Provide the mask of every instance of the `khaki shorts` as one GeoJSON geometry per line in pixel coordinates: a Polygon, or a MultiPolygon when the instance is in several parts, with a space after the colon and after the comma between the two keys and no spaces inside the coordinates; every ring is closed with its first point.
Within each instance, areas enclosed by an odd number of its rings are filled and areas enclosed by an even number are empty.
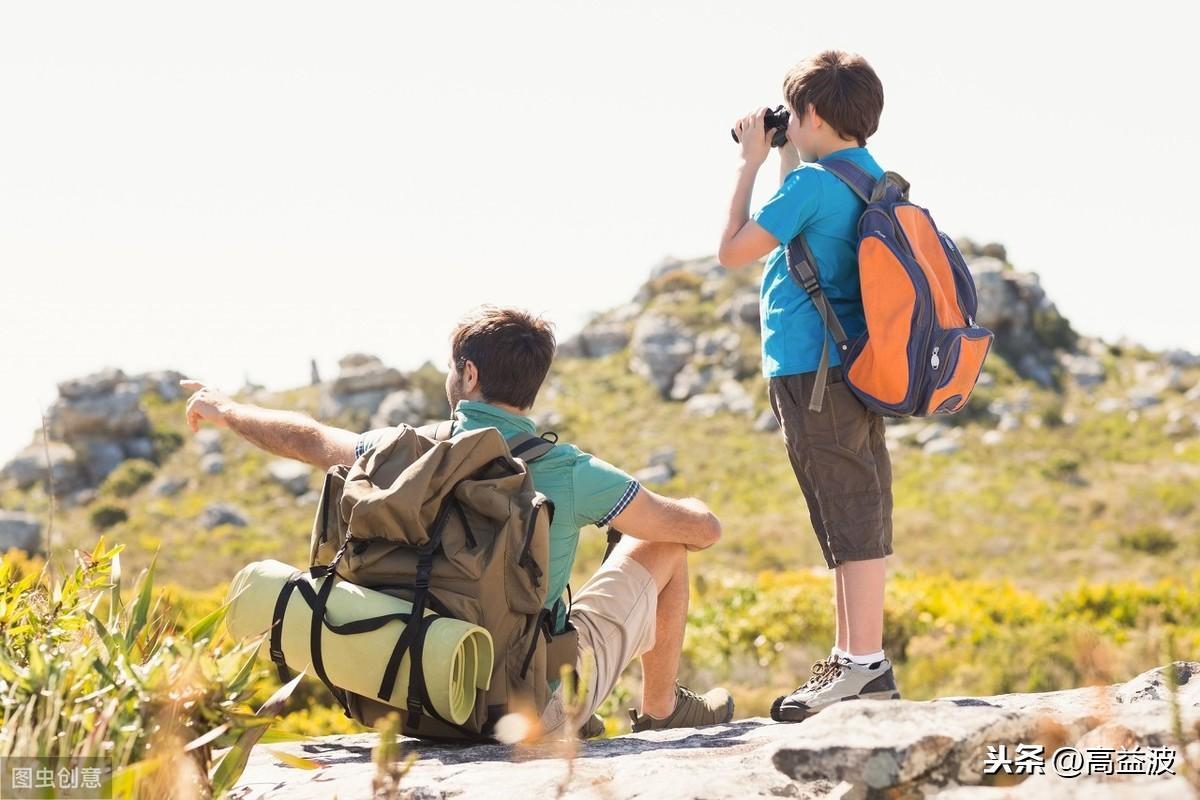
{"type": "Polygon", "coordinates": [[[548,736],[565,735],[575,731],[591,716],[612,691],[627,665],[654,646],[656,632],[657,586],[651,573],[633,558],[613,553],[573,597],[569,620],[578,631],[579,651],[576,668],[582,676],[584,659],[592,659],[591,674],[583,709],[568,720],[563,704],[562,685],[554,692],[541,716],[543,728],[548,736]]]}
{"type": "Polygon", "coordinates": [[[892,482],[891,463],[885,440],[883,416],[867,409],[843,380],[841,364],[830,367],[820,413],[808,409],[816,371],[769,378],[768,390],[771,406],[781,429],[793,470],[807,503],[810,518],[828,568],[832,569],[844,561],[873,559],[892,554],[892,482]]]}

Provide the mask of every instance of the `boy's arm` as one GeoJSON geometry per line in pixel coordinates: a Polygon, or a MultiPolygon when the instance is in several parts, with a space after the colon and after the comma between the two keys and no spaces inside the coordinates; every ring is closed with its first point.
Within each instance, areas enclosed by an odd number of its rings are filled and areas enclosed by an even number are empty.
{"type": "Polygon", "coordinates": [[[184,414],[190,429],[196,432],[202,419],[218,427],[228,428],[259,448],[276,455],[297,460],[325,470],[336,464],[349,464],[355,461],[354,453],[358,433],[325,425],[306,415],[295,412],[269,409],[239,402],[201,383],[184,379],[180,382],[184,390],[193,392],[184,414]]]}
{"type": "Polygon", "coordinates": [[[749,206],[755,179],[771,148],[763,122],[765,108],[737,122],[736,127],[742,148],[737,178],[717,256],[719,263],[728,268],[740,268],[750,265],[769,253],[778,245],[779,241],[755,221],[749,219],[749,206]]]}

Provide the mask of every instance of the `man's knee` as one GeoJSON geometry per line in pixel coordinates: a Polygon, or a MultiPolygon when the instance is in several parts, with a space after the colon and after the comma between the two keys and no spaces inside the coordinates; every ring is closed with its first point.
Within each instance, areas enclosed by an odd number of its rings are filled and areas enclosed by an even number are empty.
{"type": "Polygon", "coordinates": [[[641,540],[626,534],[622,538],[613,551],[613,557],[631,558],[649,571],[654,578],[657,588],[661,591],[686,561],[687,549],[683,543],[641,540]]]}

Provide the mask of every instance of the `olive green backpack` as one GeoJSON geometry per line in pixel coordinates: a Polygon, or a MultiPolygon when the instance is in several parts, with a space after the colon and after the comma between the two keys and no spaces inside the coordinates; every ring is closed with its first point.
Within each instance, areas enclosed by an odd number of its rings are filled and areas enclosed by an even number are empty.
{"type": "Polygon", "coordinates": [[[297,575],[281,591],[273,623],[270,652],[283,681],[289,677],[278,636],[291,590],[298,587],[312,609],[311,666],[349,717],[369,727],[394,708],[381,700],[391,697],[404,654],[409,654],[409,687],[402,734],[436,741],[494,741],[494,725],[504,714],[519,710],[540,714],[549,700],[549,680],[558,677],[561,664],[576,665],[577,637],[568,619],[566,632],[552,636],[553,614],[545,609],[552,502],[534,489],[527,465],[551,450],[556,440],[523,433],[506,440],[492,427],[450,435],[453,420],[419,428],[402,425],[387,431],[373,448],[348,465],[335,465],[327,471],[312,531],[309,574],[318,581],[316,591],[297,575]],[[473,713],[460,725],[441,717],[432,706],[422,672],[423,635],[438,614],[484,627],[492,637],[495,656],[489,689],[478,689],[473,713]],[[388,662],[376,697],[358,694],[331,684],[321,660],[322,629],[343,635],[377,629],[399,617],[406,622],[391,652],[379,653],[388,662]],[[413,611],[335,626],[325,617],[325,605],[334,580],[344,580],[411,601],[413,611]]]}

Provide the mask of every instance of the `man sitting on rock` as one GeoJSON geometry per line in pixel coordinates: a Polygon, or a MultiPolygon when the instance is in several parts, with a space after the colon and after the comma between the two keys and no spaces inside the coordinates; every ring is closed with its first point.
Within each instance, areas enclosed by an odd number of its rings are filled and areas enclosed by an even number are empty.
{"type": "MultiPolygon", "coordinates": [[[[541,717],[543,732],[554,737],[581,726],[584,737],[602,733],[604,724],[594,713],[614,688],[627,663],[640,656],[643,675],[641,714],[630,708],[633,731],[724,723],[732,719],[735,702],[724,688],[699,695],[676,681],[689,601],[687,553],[710,547],[720,537],[720,521],[696,498],[676,500],[656,494],[613,465],[570,444],[560,443],[528,466],[536,489],[553,501],[556,510],[550,530],[549,583],[546,608],[553,612],[555,634],[565,631],[566,607],[561,599],[571,574],[581,527],[611,525],[625,533],[606,560],[573,597],[570,620],[578,631],[580,656],[575,667],[582,676],[587,651],[594,655],[583,707],[568,720],[557,676],[550,682],[555,691],[541,717]]],[[[518,309],[483,307],[463,320],[453,331],[446,395],[455,416],[452,433],[494,426],[506,438],[523,431],[537,432],[528,414],[551,365],[557,343],[549,323],[518,309]]],[[[192,394],[185,409],[188,425],[196,432],[202,419],[229,429],[263,450],[326,470],[334,465],[352,463],[370,449],[387,428],[361,434],[325,425],[301,413],[266,409],[234,400],[196,381],[184,380],[180,384],[192,394]]]]}

